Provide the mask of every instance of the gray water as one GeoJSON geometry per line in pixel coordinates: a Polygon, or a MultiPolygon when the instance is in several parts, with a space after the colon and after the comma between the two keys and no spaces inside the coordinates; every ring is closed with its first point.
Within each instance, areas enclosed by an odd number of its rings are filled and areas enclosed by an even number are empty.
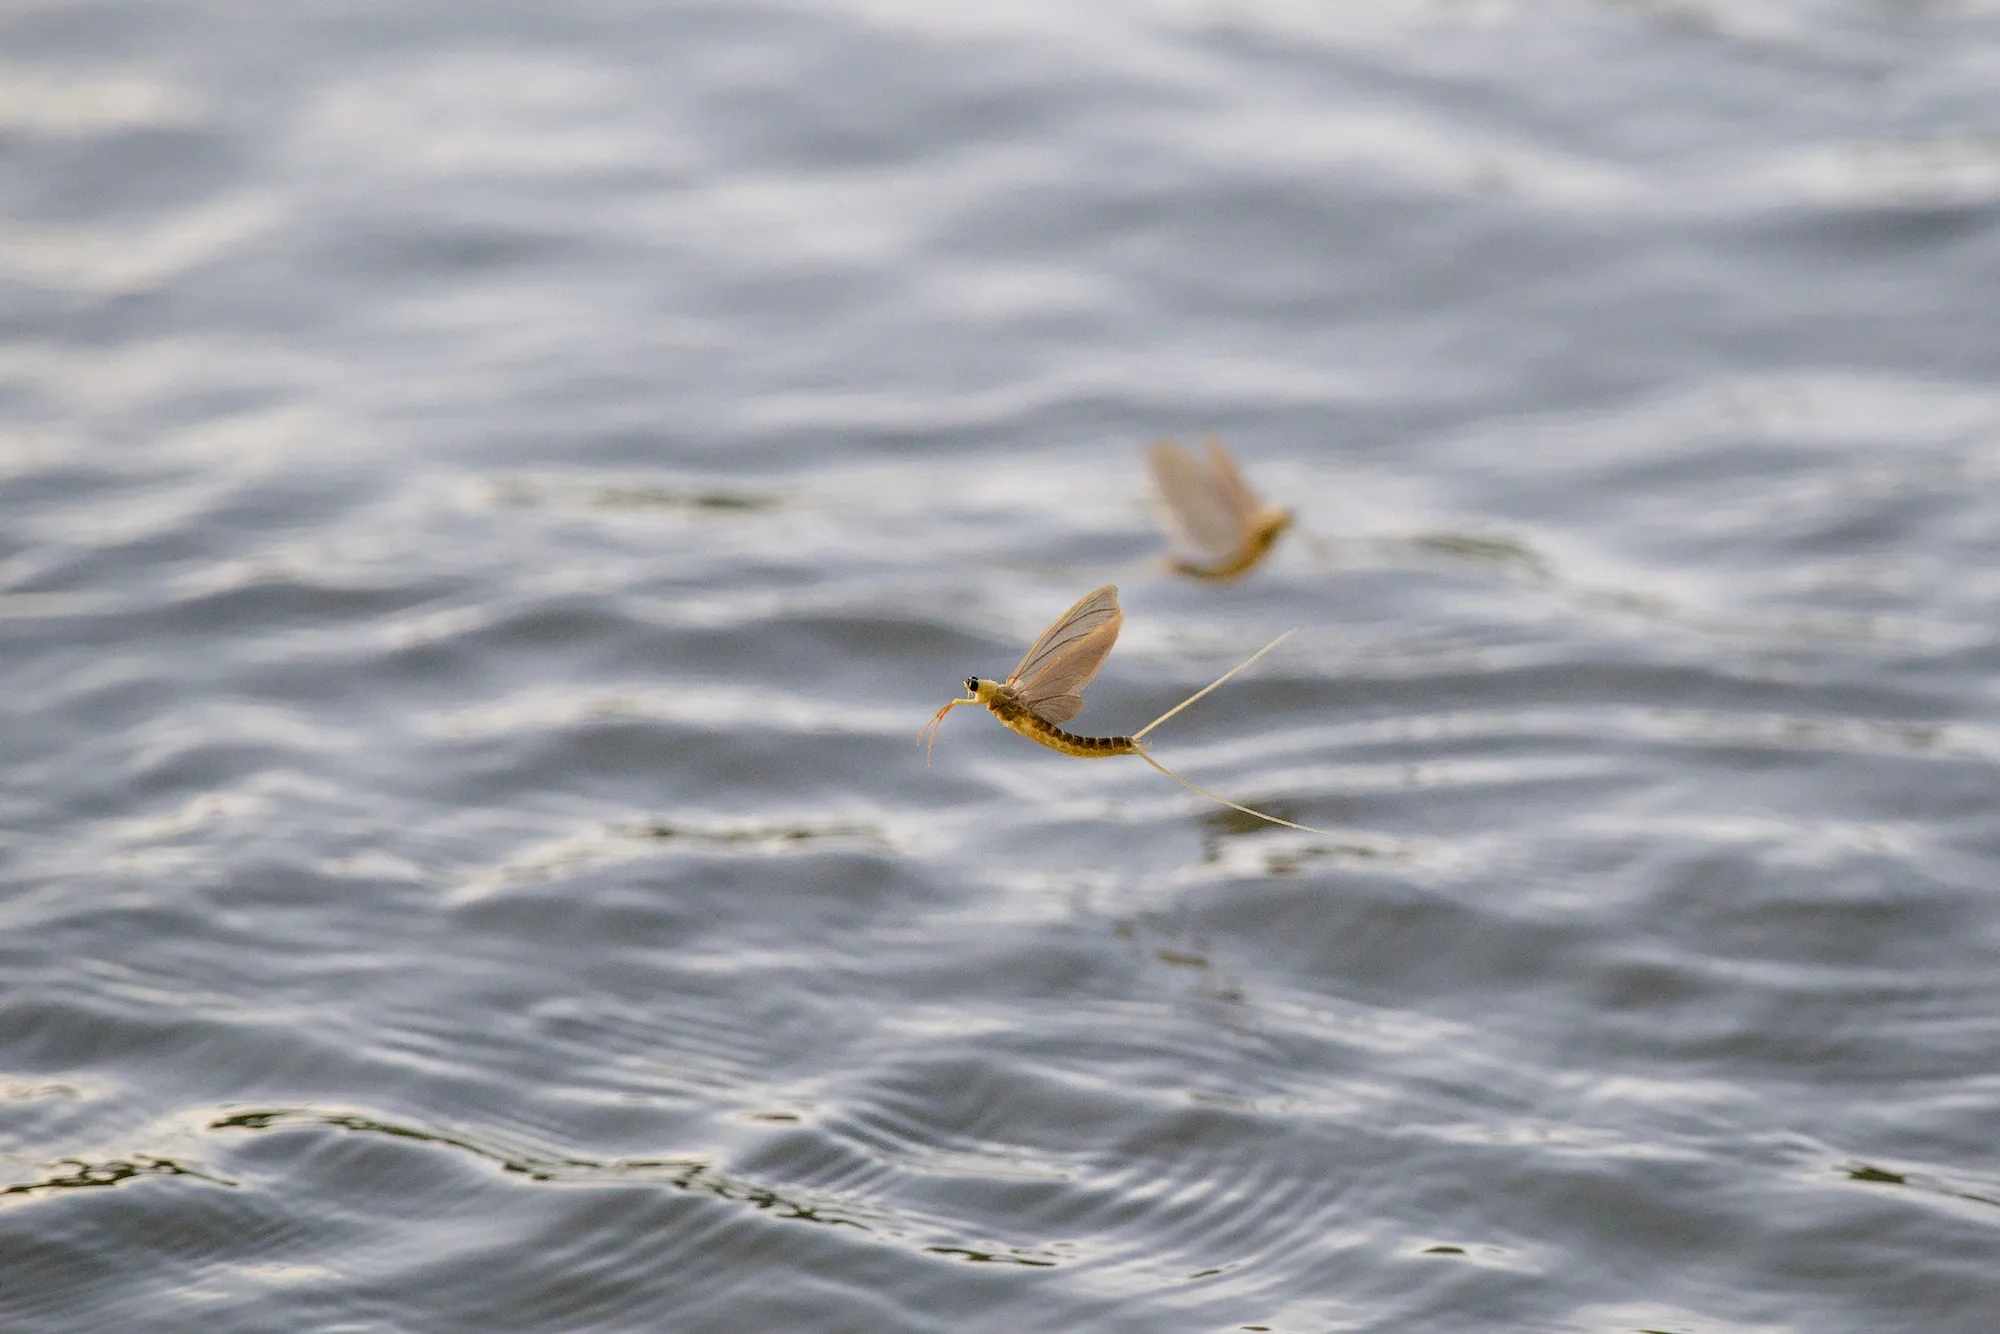
{"type": "Polygon", "coordinates": [[[0,1325],[9,1331],[1576,1331],[1756,1334],[2000,1330],[2000,335],[2000,10],[1964,3],[1224,3],[295,4],[20,2],[0,12],[0,1325]],[[1289,626],[1281,649],[1155,734],[1158,756],[1199,783],[1334,835],[1259,825],[1132,763],[1066,760],[961,710],[926,768],[916,729],[973,674],[997,677],[1072,599],[1117,579],[1128,623],[1076,727],[1125,733],[1289,626]],[[1163,578],[1141,460],[1148,440],[1215,432],[1307,532],[1234,588],[1163,578]]]}

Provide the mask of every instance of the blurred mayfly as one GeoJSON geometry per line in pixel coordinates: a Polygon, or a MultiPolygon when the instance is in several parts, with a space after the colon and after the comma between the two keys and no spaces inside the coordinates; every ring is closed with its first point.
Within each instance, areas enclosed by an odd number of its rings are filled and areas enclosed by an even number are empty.
{"type": "Polygon", "coordinates": [[[1079,600],[1040,635],[1004,682],[969,677],[964,684],[971,697],[949,701],[921,731],[928,763],[937,732],[948,712],[960,706],[983,705],[1010,729],[1050,749],[1075,757],[1094,758],[1136,754],[1152,767],[1197,794],[1238,811],[1278,825],[1316,833],[1329,833],[1258,811],[1203,789],[1162,766],[1140,741],[1149,732],[1258,660],[1293,633],[1286,631],[1238,665],[1129,736],[1086,736],[1069,732],[1061,726],[1082,709],[1082,691],[1099,670],[1116,642],[1123,620],[1115,585],[1104,585],[1079,600]]]}
{"type": "Polygon", "coordinates": [[[1167,559],[1171,571],[1206,581],[1233,581],[1260,563],[1294,520],[1291,511],[1263,504],[1250,487],[1221,443],[1212,436],[1206,443],[1205,462],[1173,441],[1160,440],[1152,445],[1148,458],[1176,552],[1167,559]]]}

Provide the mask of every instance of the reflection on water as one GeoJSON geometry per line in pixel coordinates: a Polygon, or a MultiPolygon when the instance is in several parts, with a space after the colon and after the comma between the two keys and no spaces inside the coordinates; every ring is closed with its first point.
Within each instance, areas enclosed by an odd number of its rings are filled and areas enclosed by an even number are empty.
{"type": "Polygon", "coordinates": [[[462,1151],[492,1162],[504,1171],[519,1174],[532,1181],[581,1183],[610,1180],[641,1180],[685,1191],[698,1191],[768,1212],[776,1219],[866,1228],[864,1221],[787,1198],[776,1191],[729,1179],[714,1172],[710,1163],[700,1159],[632,1159],[604,1161],[570,1157],[548,1157],[483,1145],[471,1139],[403,1126],[352,1113],[326,1113],[289,1109],[235,1113],[215,1120],[210,1130],[280,1130],[321,1127],[395,1138],[462,1151]]]}
{"type": "Polygon", "coordinates": [[[494,504],[529,506],[570,504],[589,508],[642,511],[706,510],[730,512],[763,510],[779,504],[777,497],[717,489],[684,489],[662,484],[638,482],[625,485],[608,484],[584,487],[555,484],[536,485],[519,479],[493,484],[492,493],[494,504]]]}
{"type": "Polygon", "coordinates": [[[0,1196],[24,1196],[39,1192],[108,1186],[143,1177],[166,1176],[194,1177],[221,1185],[233,1186],[237,1183],[214,1177],[167,1159],[141,1157],[135,1160],[115,1160],[93,1163],[72,1159],[52,1164],[53,1174],[38,1181],[22,1182],[0,1188],[0,1196]]]}

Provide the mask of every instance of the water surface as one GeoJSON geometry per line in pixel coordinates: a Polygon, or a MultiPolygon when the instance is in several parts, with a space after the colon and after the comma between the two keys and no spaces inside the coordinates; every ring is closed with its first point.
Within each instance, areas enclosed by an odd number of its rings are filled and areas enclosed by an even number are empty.
{"type": "Polygon", "coordinates": [[[1969,3],[1182,3],[301,6],[19,3],[0,15],[0,752],[0,1311],[8,1330],[1428,1330],[1986,1333],[2000,1320],[2000,995],[1994,667],[2000,666],[2000,14],[1969,3]],[[1286,646],[1156,735],[1161,759],[1204,784],[1335,835],[1278,830],[1207,805],[1136,763],[1076,764],[960,711],[927,770],[915,730],[967,674],[999,675],[1064,605],[1115,577],[1128,625],[1078,727],[1128,732],[1287,626],[1286,646]],[[1212,432],[1311,533],[1236,588],[1161,579],[1140,461],[1147,440],[1212,432]]]}

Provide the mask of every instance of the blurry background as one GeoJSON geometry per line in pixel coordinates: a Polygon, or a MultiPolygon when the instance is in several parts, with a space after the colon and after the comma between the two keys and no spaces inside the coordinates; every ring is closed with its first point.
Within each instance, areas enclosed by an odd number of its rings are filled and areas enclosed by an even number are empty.
{"type": "Polygon", "coordinates": [[[979,6],[876,0],[450,5],[16,0],[0,30],[0,1322],[9,1330],[1643,1331],[1992,1331],[2000,1319],[2000,864],[1994,676],[2000,661],[2000,10],[1974,0],[1460,3],[1148,0],[979,6]],[[1341,836],[1262,827],[1200,802],[1137,763],[1077,764],[958,712],[927,771],[915,731],[967,674],[999,675],[1074,597],[1116,577],[1128,628],[1077,727],[1127,732],[1288,625],[1293,641],[1157,734],[1159,756],[1198,782],[1341,836]],[[1313,533],[1233,589],[1162,580],[1141,461],[1149,439],[1212,433],[1313,533]]]}

